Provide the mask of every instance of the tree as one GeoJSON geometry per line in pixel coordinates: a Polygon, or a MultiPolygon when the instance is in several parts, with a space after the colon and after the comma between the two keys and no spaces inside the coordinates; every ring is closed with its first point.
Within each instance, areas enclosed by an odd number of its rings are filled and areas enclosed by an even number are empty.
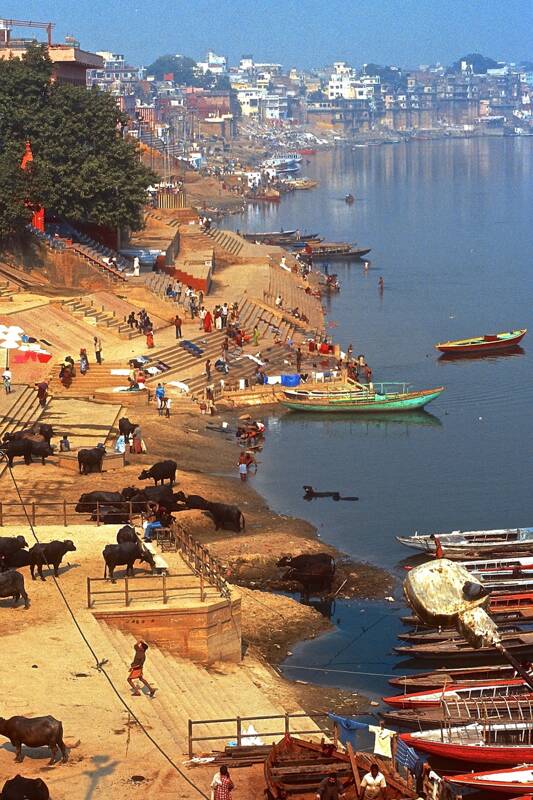
{"type": "Polygon", "coordinates": [[[156,80],[160,81],[165,80],[164,75],[173,73],[173,81],[179,84],[186,85],[196,85],[197,76],[195,74],[196,62],[192,59],[184,56],[168,55],[159,56],[147,69],[147,73],[154,76],[156,80]]]}
{"type": "Polygon", "coordinates": [[[23,58],[0,62],[0,190],[4,187],[0,201],[0,235],[4,237],[27,222],[29,214],[24,202],[36,206],[43,205],[48,211],[73,222],[87,222],[110,227],[129,227],[137,230],[142,224],[142,210],[146,200],[146,188],[156,177],[141,164],[136,143],[121,137],[127,118],[120,113],[113,98],[95,89],[51,82],[52,66],[44,47],[36,46],[28,49],[23,58]],[[31,142],[34,159],[31,169],[24,172],[19,167],[26,139],[31,142]]]}
{"type": "Polygon", "coordinates": [[[478,53],[471,53],[460,58],[452,65],[451,70],[456,73],[461,72],[461,63],[464,62],[471,67],[473,74],[486,74],[488,69],[495,69],[499,66],[498,62],[490,58],[484,56],[478,53]]]}

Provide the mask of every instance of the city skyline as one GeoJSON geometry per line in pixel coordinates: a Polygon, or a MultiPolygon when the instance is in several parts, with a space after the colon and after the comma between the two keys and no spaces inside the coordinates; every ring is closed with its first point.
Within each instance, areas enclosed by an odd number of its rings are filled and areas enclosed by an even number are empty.
{"type": "Polygon", "coordinates": [[[341,59],[357,64],[372,62],[412,67],[422,63],[450,63],[466,53],[478,52],[501,61],[533,60],[529,32],[533,24],[533,4],[527,0],[490,0],[477,4],[453,0],[382,0],[374,6],[356,6],[352,0],[332,0],[326,5],[318,0],[257,2],[246,0],[241,2],[200,0],[192,7],[170,0],[152,0],[149,9],[138,0],[119,0],[111,5],[100,0],[84,1],[74,6],[66,0],[28,0],[21,9],[19,1],[7,0],[2,7],[3,16],[55,22],[54,41],[61,42],[67,34],[75,35],[84,49],[122,52],[133,63],[149,65],[157,56],[168,53],[180,53],[199,59],[210,49],[228,56],[234,65],[244,53],[252,52],[257,60],[278,62],[287,67],[310,69],[341,59]]]}

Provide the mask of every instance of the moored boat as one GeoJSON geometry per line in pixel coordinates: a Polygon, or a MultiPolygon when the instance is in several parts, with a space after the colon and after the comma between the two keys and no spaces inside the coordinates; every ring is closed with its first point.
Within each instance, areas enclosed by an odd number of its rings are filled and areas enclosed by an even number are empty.
{"type": "MultiPolygon", "coordinates": [[[[499,622],[527,621],[533,619],[533,591],[527,591],[525,592],[519,592],[500,594],[492,594],[490,598],[488,611],[493,618],[499,622]]],[[[424,624],[414,615],[402,617],[402,622],[424,628],[424,624]]],[[[444,630],[456,632],[455,628],[442,629],[444,630]]]]}
{"type": "Polygon", "coordinates": [[[458,354],[463,353],[492,352],[497,350],[501,350],[518,345],[526,334],[528,329],[517,329],[511,331],[485,335],[468,339],[454,340],[439,343],[435,345],[436,349],[443,353],[453,353],[458,354]]]}
{"type": "Polygon", "coordinates": [[[533,721],[516,721],[503,723],[490,721],[486,723],[477,722],[462,726],[447,726],[435,729],[400,734],[400,739],[417,750],[436,756],[478,764],[512,764],[533,762],[533,721]]]}
{"type": "Polygon", "coordinates": [[[511,679],[516,678],[516,671],[509,663],[496,665],[460,667],[452,668],[440,668],[427,672],[399,676],[389,679],[389,685],[400,687],[403,691],[412,690],[428,690],[452,684],[471,685],[477,685],[491,681],[511,679]]]}
{"type": "Polygon", "coordinates": [[[421,535],[417,533],[409,537],[396,537],[398,541],[408,547],[435,555],[439,544],[443,555],[447,558],[462,560],[474,554],[488,554],[526,552],[533,552],[533,528],[523,527],[525,528],[514,528],[476,531],[456,531],[449,533],[425,534],[421,535]]]}
{"type": "Polygon", "coordinates": [[[392,707],[407,708],[422,708],[442,705],[442,701],[464,701],[473,700],[480,702],[519,696],[525,699],[533,700],[533,691],[522,678],[481,682],[473,686],[456,684],[426,691],[384,697],[383,701],[392,707]]]}
{"type": "Polygon", "coordinates": [[[279,400],[281,404],[292,410],[315,411],[332,413],[337,412],[404,412],[422,408],[435,399],[444,391],[444,387],[417,391],[408,391],[406,384],[381,384],[363,385],[351,381],[341,385],[335,383],[332,389],[324,388],[324,384],[291,390],[285,390],[279,400]],[[401,387],[401,391],[385,392],[384,386],[396,386],[401,387]]]}
{"type": "Polygon", "coordinates": [[[514,796],[514,800],[525,800],[532,795],[516,797],[516,793],[522,793],[526,790],[533,791],[533,764],[524,764],[513,768],[504,770],[492,770],[481,772],[472,772],[465,774],[446,776],[445,780],[455,786],[465,786],[477,791],[491,791],[514,796]]]}
{"type": "Polygon", "coordinates": [[[480,702],[476,700],[446,701],[439,706],[434,706],[402,709],[395,707],[382,712],[381,716],[387,725],[391,725],[405,729],[418,730],[436,728],[443,724],[448,725],[466,725],[476,720],[498,720],[502,722],[510,722],[518,720],[524,720],[533,721],[533,705],[531,701],[520,698],[509,697],[504,699],[497,699],[486,702],[480,702]]]}
{"type": "Polygon", "coordinates": [[[359,259],[368,254],[372,248],[358,248],[349,243],[341,242],[319,242],[321,243],[308,242],[309,246],[304,251],[303,255],[311,258],[314,260],[354,260],[359,259]]]}
{"type": "MultiPolygon", "coordinates": [[[[497,648],[492,646],[485,646],[478,648],[473,648],[464,638],[433,643],[394,647],[394,651],[410,658],[434,660],[465,659],[472,660],[502,658],[501,654],[497,648]]],[[[533,632],[502,634],[501,641],[505,648],[514,655],[520,654],[533,655],[533,632]]]]}

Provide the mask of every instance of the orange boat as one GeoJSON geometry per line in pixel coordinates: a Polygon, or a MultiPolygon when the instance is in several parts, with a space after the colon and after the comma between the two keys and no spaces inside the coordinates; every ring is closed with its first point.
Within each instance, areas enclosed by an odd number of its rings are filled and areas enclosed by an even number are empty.
{"type": "Polygon", "coordinates": [[[483,336],[460,340],[452,340],[436,344],[435,348],[443,353],[450,354],[469,354],[481,352],[493,352],[511,348],[517,346],[526,334],[528,329],[518,329],[510,331],[493,334],[488,334],[483,336]]]}

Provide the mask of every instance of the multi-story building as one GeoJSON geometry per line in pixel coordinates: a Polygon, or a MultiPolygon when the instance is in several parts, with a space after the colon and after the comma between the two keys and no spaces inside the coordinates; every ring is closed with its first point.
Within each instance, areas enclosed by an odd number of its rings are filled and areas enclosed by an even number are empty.
{"type": "Polygon", "coordinates": [[[91,69],[87,71],[87,83],[90,87],[95,85],[105,91],[112,91],[117,94],[122,93],[134,93],[138,86],[140,80],[144,80],[147,71],[142,67],[136,67],[128,65],[123,54],[113,53],[109,51],[100,51],[96,54],[101,57],[103,64],[101,69],[91,69]]]}

